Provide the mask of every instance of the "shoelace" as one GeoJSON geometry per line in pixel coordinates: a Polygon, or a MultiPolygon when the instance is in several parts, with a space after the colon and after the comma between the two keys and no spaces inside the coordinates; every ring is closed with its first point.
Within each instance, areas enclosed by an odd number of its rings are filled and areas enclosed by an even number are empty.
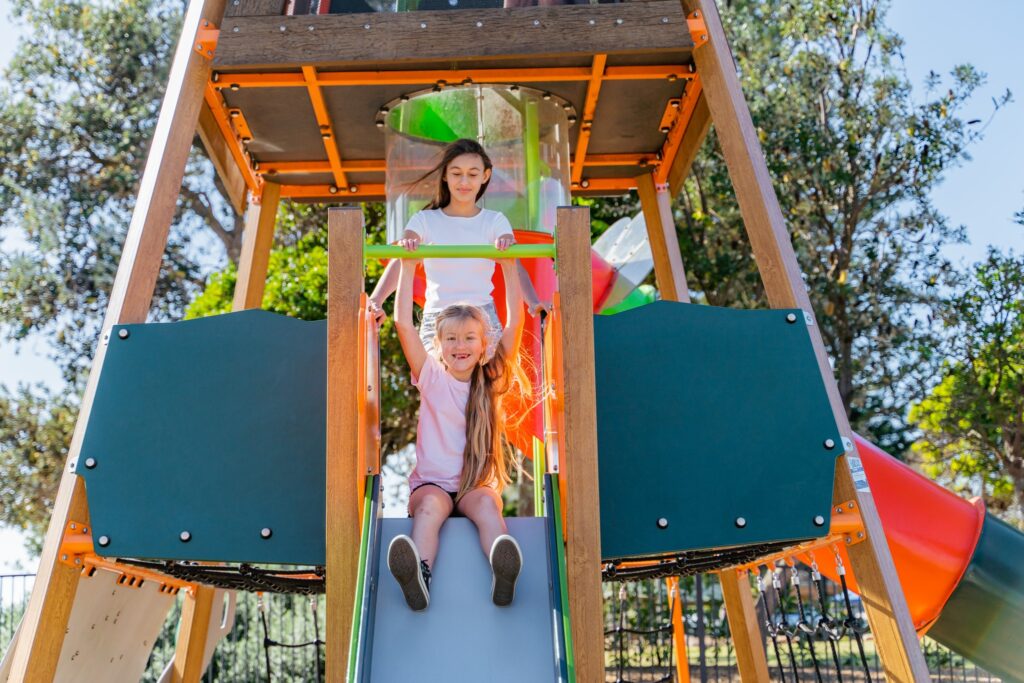
{"type": "Polygon", "coordinates": [[[431,571],[425,560],[421,560],[420,564],[421,566],[421,572],[424,579],[425,584],[428,590],[431,580],[431,571]]]}

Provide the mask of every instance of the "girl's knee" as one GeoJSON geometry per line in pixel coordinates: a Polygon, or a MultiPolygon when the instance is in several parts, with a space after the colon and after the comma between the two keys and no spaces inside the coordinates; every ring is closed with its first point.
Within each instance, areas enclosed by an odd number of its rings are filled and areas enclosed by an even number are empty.
{"type": "Polygon", "coordinates": [[[439,490],[437,493],[431,492],[420,496],[412,504],[411,511],[414,518],[435,517],[443,519],[450,515],[451,509],[451,503],[450,498],[444,493],[439,490]]]}
{"type": "Polygon", "coordinates": [[[468,516],[472,517],[492,514],[499,517],[501,516],[501,505],[500,498],[493,490],[487,489],[477,489],[466,494],[460,503],[460,510],[468,516]]]}

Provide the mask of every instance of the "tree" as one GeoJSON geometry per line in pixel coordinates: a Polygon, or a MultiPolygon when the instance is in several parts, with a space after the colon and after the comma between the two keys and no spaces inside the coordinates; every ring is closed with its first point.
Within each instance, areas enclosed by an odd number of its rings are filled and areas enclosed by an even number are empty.
{"type": "MultiPolygon", "coordinates": [[[[962,240],[962,232],[936,210],[929,198],[946,171],[967,158],[966,149],[980,136],[963,114],[983,76],[970,66],[958,66],[945,80],[933,73],[926,84],[926,100],[917,104],[901,65],[902,40],[884,25],[886,2],[879,0],[799,0],[782,4],[760,0],[733,0],[722,14],[744,90],[815,311],[851,424],[897,454],[908,446],[904,417],[908,405],[934,369],[932,329],[926,324],[928,311],[940,304],[935,284],[952,268],[939,251],[943,245],[962,240]]],[[[712,143],[706,145],[676,206],[680,244],[690,286],[707,304],[755,307],[766,303],[724,162],[712,143]]]]}
{"type": "Polygon", "coordinates": [[[942,317],[949,331],[945,349],[948,355],[939,384],[910,410],[910,422],[923,433],[911,450],[923,460],[927,472],[956,489],[982,495],[993,508],[1005,510],[1016,507],[1013,517],[1024,523],[1024,257],[990,248],[986,259],[975,265],[973,272],[955,282],[954,294],[942,317]]]}
{"type": "MultiPolygon", "coordinates": [[[[12,13],[27,29],[0,81],[0,241],[0,333],[7,344],[36,335],[52,340],[52,358],[60,365],[66,386],[59,390],[0,387],[0,497],[0,522],[22,526],[34,533],[44,528],[66,452],[66,438],[73,426],[86,371],[90,365],[167,78],[171,54],[178,37],[184,3],[176,0],[113,1],[85,0],[11,0],[12,13]]],[[[205,281],[200,261],[204,245],[222,246],[232,259],[238,256],[242,224],[222,195],[200,144],[193,151],[154,299],[154,319],[177,319],[205,281]]]]}

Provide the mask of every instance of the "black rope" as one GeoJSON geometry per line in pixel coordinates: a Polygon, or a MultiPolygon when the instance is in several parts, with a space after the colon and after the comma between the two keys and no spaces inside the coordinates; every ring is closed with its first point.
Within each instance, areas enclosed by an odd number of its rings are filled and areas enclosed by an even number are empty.
{"type": "MultiPolygon", "coordinates": [[[[778,631],[773,621],[767,593],[765,589],[766,578],[758,574],[756,581],[758,590],[764,613],[764,625],[767,633],[771,639],[774,653],[782,683],[786,682],[785,668],[782,661],[780,648],[777,637],[778,631]]],[[[768,574],[772,573],[770,568],[766,568],[768,574]]]]}
{"type": "Polygon", "coordinates": [[[847,617],[844,623],[846,630],[853,633],[857,644],[867,683],[871,683],[872,680],[863,642],[862,635],[867,629],[864,623],[857,617],[853,614],[853,609],[845,576],[845,568],[837,554],[837,567],[847,613],[847,617]]]}
{"type": "Polygon", "coordinates": [[[779,574],[780,570],[771,571],[772,583],[774,592],[778,604],[779,620],[779,625],[776,630],[783,634],[787,647],[794,679],[799,683],[800,679],[797,668],[792,639],[793,633],[788,626],[788,616],[786,612],[780,585],[779,574]]]}
{"type": "Polygon", "coordinates": [[[227,590],[289,594],[315,595],[324,593],[324,567],[318,567],[285,570],[281,569],[265,569],[247,564],[214,566],[177,561],[152,561],[132,559],[118,559],[124,563],[153,570],[181,580],[193,583],[200,583],[227,590]]]}
{"type": "Polygon", "coordinates": [[[807,620],[805,608],[800,589],[799,572],[794,566],[791,580],[797,600],[799,619],[797,626],[797,630],[805,636],[804,642],[810,654],[816,677],[818,683],[823,683],[822,675],[817,657],[815,652],[814,639],[815,630],[807,620]]]}
{"type": "Polygon", "coordinates": [[[683,577],[714,572],[723,568],[752,563],[759,558],[776,553],[801,542],[792,541],[769,543],[715,550],[688,551],[668,556],[663,555],[641,556],[606,561],[602,568],[602,581],[635,581],[654,578],[661,579],[673,576],[683,577]],[[642,566],[621,566],[627,562],[650,562],[642,566]]]}
{"type": "Polygon", "coordinates": [[[838,682],[843,683],[842,671],[836,643],[843,634],[837,630],[833,621],[829,615],[826,602],[824,582],[815,562],[812,566],[812,584],[816,587],[821,614],[817,624],[817,633],[822,636],[828,641],[835,666],[838,682]]]}
{"type": "Polygon", "coordinates": [[[264,653],[267,672],[267,683],[271,682],[271,666],[270,647],[277,647],[288,649],[296,649],[310,647],[315,647],[315,666],[317,683],[323,679],[320,660],[320,647],[326,645],[325,641],[320,639],[315,596],[310,596],[310,605],[312,613],[314,626],[314,640],[300,643],[284,643],[270,638],[266,615],[266,609],[264,605],[262,593],[257,593],[257,603],[262,625],[264,653]]]}

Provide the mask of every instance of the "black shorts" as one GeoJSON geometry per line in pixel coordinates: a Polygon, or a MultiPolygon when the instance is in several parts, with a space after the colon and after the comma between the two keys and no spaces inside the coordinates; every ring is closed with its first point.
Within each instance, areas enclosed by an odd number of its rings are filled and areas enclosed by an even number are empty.
{"type": "MultiPolygon", "coordinates": [[[[456,503],[457,493],[447,491],[437,484],[432,482],[426,482],[418,486],[410,491],[410,497],[417,490],[426,486],[434,486],[450,496],[453,504],[453,509],[449,516],[450,517],[465,517],[458,509],[456,503]]],[[[413,516],[410,510],[407,516],[411,518],[413,516]]]]}

